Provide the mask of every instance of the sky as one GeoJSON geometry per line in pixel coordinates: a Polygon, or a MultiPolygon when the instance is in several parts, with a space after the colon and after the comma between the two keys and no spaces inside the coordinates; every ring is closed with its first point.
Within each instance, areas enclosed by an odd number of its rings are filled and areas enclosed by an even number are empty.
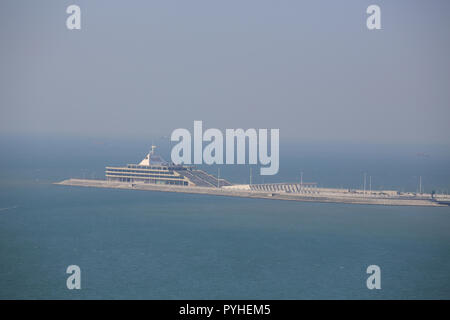
{"type": "Polygon", "coordinates": [[[332,141],[421,144],[449,144],[450,94],[450,1],[389,1],[371,0],[337,1],[199,0],[181,1],[43,0],[37,1],[1,0],[0,8],[0,136],[42,135],[82,137],[167,137],[175,128],[186,128],[193,131],[193,120],[202,120],[205,128],[280,128],[280,139],[299,141],[332,141]],[[381,30],[368,30],[366,26],[366,7],[375,3],[381,7],[381,30]],[[81,7],[81,30],[67,30],[66,25],[66,9],[71,3],[81,7]]]}

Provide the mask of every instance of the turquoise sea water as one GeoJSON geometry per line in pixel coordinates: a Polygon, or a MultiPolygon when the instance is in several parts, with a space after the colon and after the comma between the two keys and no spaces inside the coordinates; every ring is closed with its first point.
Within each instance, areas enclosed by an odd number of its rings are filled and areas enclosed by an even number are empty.
{"type": "MultiPolygon", "coordinates": [[[[382,298],[409,299],[450,298],[450,208],[392,207],[355,205],[288,202],[274,200],[246,199],[126,190],[115,190],[59,186],[49,183],[67,177],[90,162],[87,155],[84,163],[57,160],[66,158],[56,152],[46,161],[38,155],[31,162],[18,154],[13,164],[4,156],[0,187],[0,298],[63,299],[107,298],[164,299],[360,299],[378,299],[382,298]],[[82,290],[66,289],[66,267],[73,264],[79,265],[82,273],[82,290]],[[373,264],[381,267],[381,290],[367,290],[366,285],[366,267],[373,264]]],[[[93,167],[107,161],[91,158],[93,167]]]]}

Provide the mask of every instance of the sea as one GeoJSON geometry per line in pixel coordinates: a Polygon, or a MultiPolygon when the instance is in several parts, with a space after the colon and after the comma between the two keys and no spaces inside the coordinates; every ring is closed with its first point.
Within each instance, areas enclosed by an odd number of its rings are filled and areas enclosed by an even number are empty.
{"type": "MultiPolygon", "coordinates": [[[[450,299],[450,207],[406,207],[297,202],[129,190],[104,189],[62,186],[52,184],[71,177],[103,179],[105,166],[140,162],[150,147],[149,140],[22,136],[0,138],[0,299],[450,299]],[[69,290],[66,284],[69,265],[78,265],[81,271],[81,290],[69,290]],[[367,268],[372,265],[379,266],[381,289],[367,289],[367,268]]],[[[280,173],[272,177],[258,176],[258,166],[252,167],[252,183],[291,181],[299,181],[301,171],[305,182],[316,182],[321,186],[356,188],[363,186],[363,176],[371,177],[371,188],[416,192],[420,186],[426,192],[448,193],[450,189],[450,151],[446,146],[380,145],[359,143],[287,142],[280,145],[280,173]]],[[[236,183],[248,183],[250,166],[220,166],[220,176],[236,183]]],[[[170,144],[164,137],[153,141],[163,156],[169,158],[170,144]]],[[[204,166],[205,170],[215,174],[219,168],[204,166]]]]}

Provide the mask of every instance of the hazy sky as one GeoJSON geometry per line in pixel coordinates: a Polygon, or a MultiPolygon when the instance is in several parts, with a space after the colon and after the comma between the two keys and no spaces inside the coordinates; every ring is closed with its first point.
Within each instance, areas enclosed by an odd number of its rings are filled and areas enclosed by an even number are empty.
{"type": "Polygon", "coordinates": [[[376,0],[284,1],[266,0],[113,1],[109,0],[33,1],[1,0],[0,5],[0,135],[44,134],[109,137],[161,137],[180,127],[192,130],[193,120],[203,120],[206,127],[225,128],[280,128],[280,139],[417,143],[449,143],[450,129],[450,1],[382,1],[376,0]],[[82,30],[69,31],[66,27],[66,8],[71,4],[80,5],[82,12],[82,30]],[[382,30],[369,31],[366,27],[366,7],[377,3],[381,8],[382,30]]]}

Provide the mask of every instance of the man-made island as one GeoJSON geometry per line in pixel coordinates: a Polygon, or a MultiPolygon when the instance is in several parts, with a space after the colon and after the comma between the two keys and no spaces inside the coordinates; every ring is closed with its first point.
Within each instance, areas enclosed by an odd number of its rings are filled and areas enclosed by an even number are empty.
{"type": "Polygon", "coordinates": [[[419,193],[403,193],[393,190],[371,190],[324,188],[319,188],[316,183],[284,183],[244,184],[234,185],[224,179],[219,178],[193,167],[172,164],[165,161],[154,153],[156,148],[152,145],[152,149],[139,164],[129,164],[123,167],[106,167],[106,180],[82,179],[70,179],[55,183],[61,185],[104,188],[126,189],[169,192],[176,192],[196,194],[204,194],[237,197],[300,201],[340,203],[409,206],[446,206],[450,204],[450,196],[419,193]]]}
{"type": "Polygon", "coordinates": [[[69,179],[55,184],[61,185],[104,188],[126,189],[169,192],[216,195],[223,196],[255,198],[298,201],[358,204],[388,205],[405,206],[447,206],[450,202],[450,197],[444,196],[436,196],[432,198],[430,194],[415,195],[405,194],[386,194],[386,191],[374,191],[370,194],[359,191],[350,192],[339,189],[323,188],[316,188],[315,193],[297,193],[285,191],[272,192],[253,190],[249,189],[249,185],[236,185],[231,187],[209,187],[168,185],[137,183],[114,182],[103,180],[79,179],[69,179]]]}

